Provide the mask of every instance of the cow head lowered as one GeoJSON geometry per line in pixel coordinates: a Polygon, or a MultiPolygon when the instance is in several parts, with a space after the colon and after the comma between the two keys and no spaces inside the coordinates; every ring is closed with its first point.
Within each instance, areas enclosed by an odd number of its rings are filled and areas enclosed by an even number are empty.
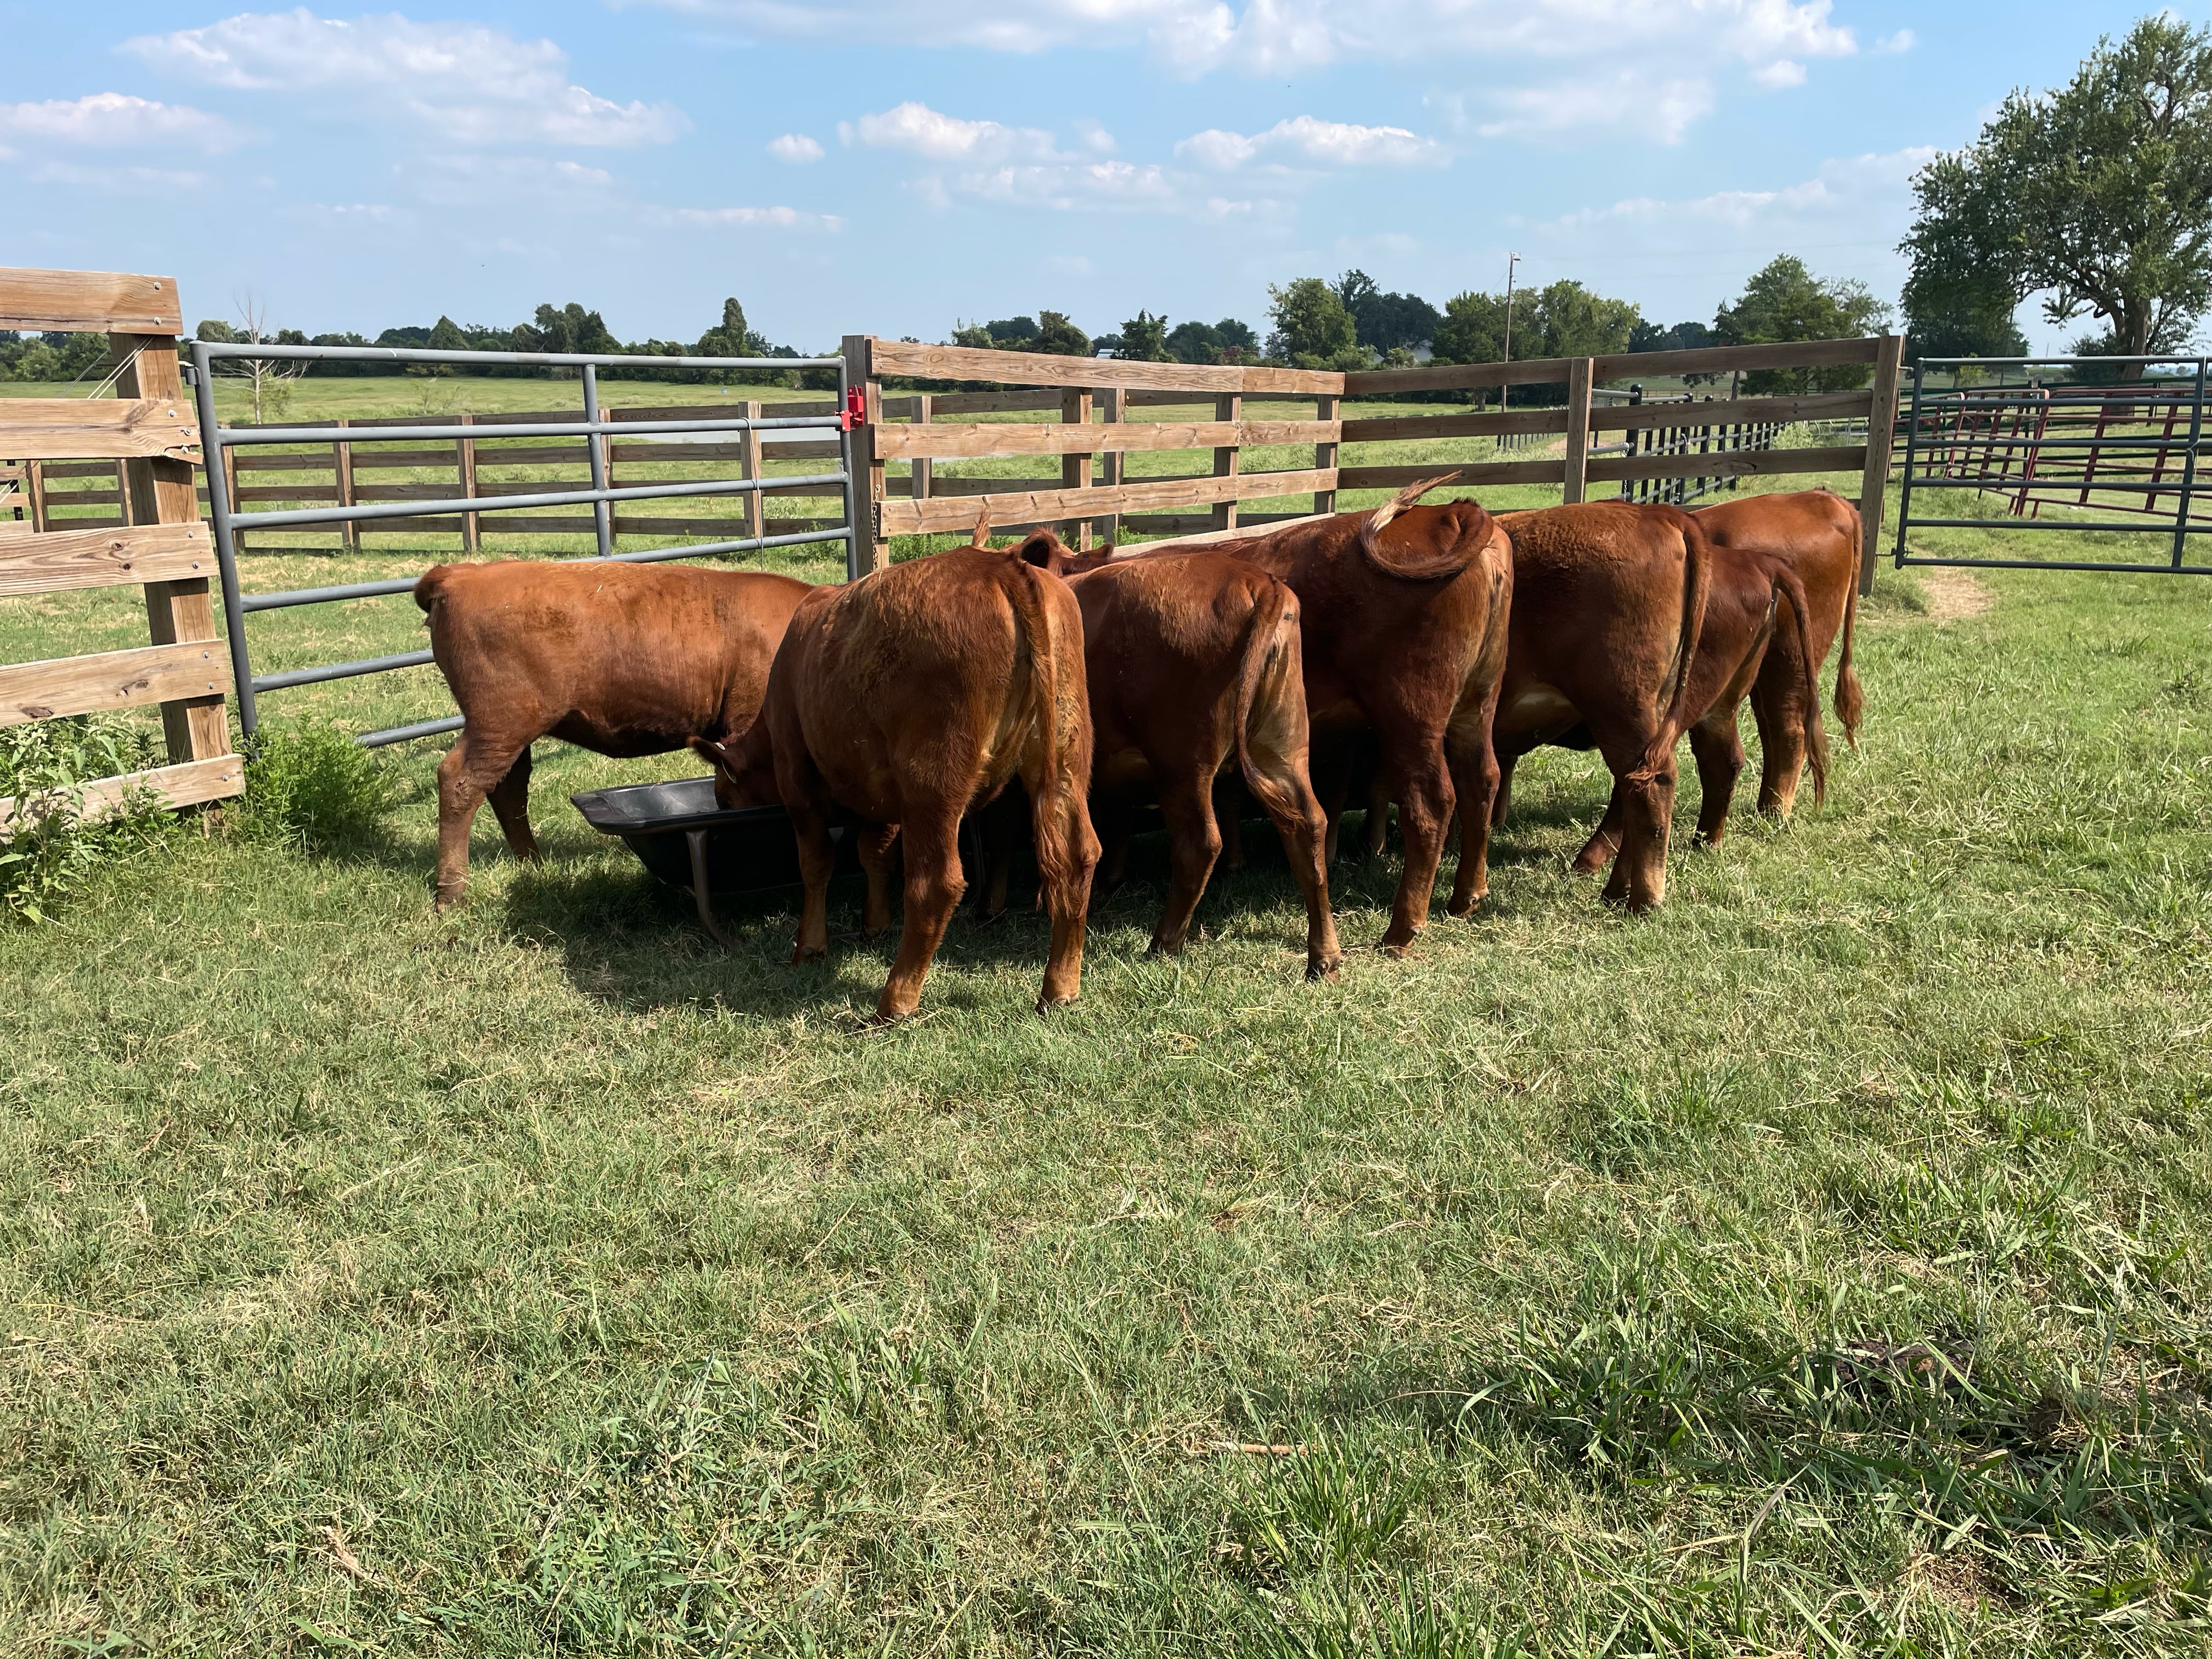
{"type": "Polygon", "coordinates": [[[764,713],[738,736],[721,742],[696,736],[689,738],[689,746],[713,766],[716,805],[726,810],[781,804],[774,768],[774,751],[764,713]]]}

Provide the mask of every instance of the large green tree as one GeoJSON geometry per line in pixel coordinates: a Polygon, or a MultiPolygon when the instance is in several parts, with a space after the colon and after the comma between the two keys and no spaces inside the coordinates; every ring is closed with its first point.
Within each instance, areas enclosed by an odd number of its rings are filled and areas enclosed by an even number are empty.
{"type": "MultiPolygon", "coordinates": [[[[1511,356],[1514,361],[1607,355],[1626,351],[1641,314],[1634,303],[1602,297],[1577,281],[1565,279],[1516,295],[1512,304],[1511,356]]],[[[1506,355],[1506,298],[1502,295],[1469,292],[1452,297],[1431,338],[1432,353],[1438,362],[1470,363],[1503,361],[1506,355]]]]}
{"type": "Polygon", "coordinates": [[[2162,15],[2141,20],[2118,45],[2104,38],[2067,87],[2040,94],[2015,90],[1968,149],[1938,157],[1915,178],[1918,217],[1901,248],[1913,262],[1905,301],[1916,338],[1972,345],[2011,342],[2005,327],[2013,304],[2040,292],[2045,317],[2059,324],[2088,313],[2101,320],[2114,351],[2133,358],[2182,345],[2212,305],[2212,31],[2162,15]]]}
{"type": "MultiPolygon", "coordinates": [[[[1887,325],[1891,310],[1862,283],[1850,280],[1823,281],[1797,257],[1782,254],[1753,275],[1737,300],[1718,308],[1713,327],[1721,344],[1732,346],[1861,337],[1887,325]]],[[[1864,363],[1809,368],[1799,368],[1753,371],[1745,377],[1743,390],[1753,395],[1848,390],[1865,386],[1872,372],[1864,363]]]]}
{"type": "Polygon", "coordinates": [[[1113,351],[1115,356],[1127,360],[1160,362],[1170,360],[1169,335],[1164,315],[1155,315],[1141,308],[1134,318],[1124,322],[1113,351]]]}
{"type": "Polygon", "coordinates": [[[1269,288],[1272,331],[1268,343],[1269,354],[1302,368],[1349,369],[1366,367],[1369,357],[1358,347],[1355,321],[1337,291],[1321,277],[1306,277],[1269,288]]]}

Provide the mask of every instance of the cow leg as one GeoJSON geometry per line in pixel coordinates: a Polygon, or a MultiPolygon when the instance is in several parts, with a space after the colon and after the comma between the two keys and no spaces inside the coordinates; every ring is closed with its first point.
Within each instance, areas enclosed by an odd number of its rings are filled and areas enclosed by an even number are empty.
{"type": "Polygon", "coordinates": [[[1493,829],[1503,825],[1509,813],[1514,772],[1522,751],[1508,751],[1497,754],[1499,775],[1491,809],[1490,822],[1493,829]]]}
{"type": "Polygon", "coordinates": [[[1425,923],[1441,859],[1445,827],[1455,806],[1455,792],[1443,757],[1443,732],[1414,732],[1385,738],[1384,763],[1398,783],[1395,794],[1400,808],[1400,826],[1405,846],[1404,864],[1394,907],[1393,921],[1380,945],[1387,955],[1402,957],[1425,923]]]}
{"type": "Polygon", "coordinates": [[[792,960],[793,966],[826,955],[828,947],[827,895],[836,863],[825,802],[787,794],[787,811],[793,829],[804,892],[802,914],[792,960]]]}
{"type": "Polygon", "coordinates": [[[1689,730],[1689,741],[1698,769],[1702,793],[1696,835],[1708,845],[1717,844],[1723,837],[1735,787],[1747,759],[1738,730],[1735,708],[1712,713],[1689,730]]]}
{"type": "Polygon", "coordinates": [[[862,928],[864,937],[871,937],[888,928],[891,921],[890,894],[895,864],[891,851],[901,836],[899,825],[864,824],[854,827],[855,851],[867,879],[862,928]]]}
{"type": "Polygon", "coordinates": [[[1607,869],[1614,860],[1623,843],[1626,815],[1624,787],[1616,780],[1603,818],[1570,865],[1573,874],[1592,874],[1607,869]]]}
{"type": "Polygon", "coordinates": [[[1379,767],[1370,777],[1367,795],[1367,810],[1364,841],[1365,857],[1377,860],[1386,852],[1391,804],[1388,775],[1379,767]]]}
{"type": "Polygon", "coordinates": [[[975,815],[982,858],[981,879],[975,907],[979,922],[987,924],[997,921],[1006,911],[1012,866],[1021,835],[1026,828],[1023,799],[1017,786],[1012,784],[975,815]]]}
{"type": "Polygon", "coordinates": [[[1258,792],[1262,805],[1274,824],[1305,904],[1308,918],[1307,977],[1335,978],[1343,957],[1328,899],[1325,848],[1330,828],[1313,786],[1302,750],[1304,747],[1303,730],[1278,734],[1273,720],[1255,720],[1248,730],[1248,748],[1254,769],[1266,787],[1258,792]],[[1278,742],[1278,735],[1288,735],[1290,742],[1278,742]]]}
{"type": "Polygon", "coordinates": [[[878,1002],[876,1017],[879,1023],[904,1018],[915,1012],[925,979],[967,885],[958,858],[957,832],[960,815],[957,807],[932,802],[918,811],[907,811],[902,823],[904,860],[904,914],[900,947],[878,1002]]]}
{"type": "Polygon", "coordinates": [[[439,856],[434,903],[441,910],[460,902],[465,894],[469,860],[469,839],[477,812],[494,787],[506,780],[528,752],[528,745],[496,745],[466,729],[439,764],[439,856]]]}
{"type": "Polygon", "coordinates": [[[1622,769],[1616,773],[1622,828],[1620,848],[1603,894],[1606,900],[1639,913],[1656,908],[1663,901],[1666,885],[1666,863],[1676,780],[1671,756],[1656,775],[1638,781],[1625,775],[1641,747],[1628,750],[1629,758],[1613,762],[1622,769]]]}
{"type": "Polygon", "coordinates": [[[1087,776],[1061,781],[1049,798],[1033,786],[1031,789],[1033,830],[1036,847],[1042,900],[1051,919],[1051,945],[1037,1007],[1041,1014],[1050,1007],[1074,1001],[1079,995],[1086,914],[1101,848],[1085,801],[1087,776]]]}
{"type": "Polygon", "coordinates": [[[1456,815],[1460,835],[1460,857],[1448,914],[1455,917],[1467,916],[1488,893],[1486,856],[1495,801],[1501,793],[1503,771],[1491,737],[1498,692],[1494,681],[1486,696],[1448,730],[1445,747],[1458,802],[1456,815]]]}
{"type": "Polygon", "coordinates": [[[1103,908],[1125,881],[1129,844],[1133,836],[1131,813],[1121,801],[1095,801],[1092,811],[1094,828],[1102,845],[1102,854],[1091,891],[1091,907],[1093,911],[1103,908]]]}
{"type": "Polygon", "coordinates": [[[1789,817],[1808,757],[1807,719],[1801,687],[1796,684],[1774,684],[1764,671],[1753,687],[1751,699],[1763,753],[1758,811],[1764,815],[1789,817]]]}
{"type": "Polygon", "coordinates": [[[1170,894],[1149,948],[1153,953],[1179,955],[1186,943],[1191,922],[1224,842],[1216,815],[1208,775],[1201,770],[1194,776],[1188,771],[1163,776],[1158,802],[1170,843],[1171,880],[1170,894]]]}
{"type": "MultiPolygon", "coordinates": [[[[1210,802],[1208,816],[1213,819],[1219,832],[1223,866],[1231,873],[1243,871],[1246,866],[1241,826],[1246,792],[1241,781],[1231,778],[1219,783],[1218,809],[1210,802]]],[[[1191,902],[1194,908],[1197,901],[1195,896],[1191,902]]]]}
{"type": "Polygon", "coordinates": [[[521,860],[536,863],[542,858],[527,817],[527,794],[532,768],[532,750],[526,746],[504,776],[489,793],[488,798],[511,852],[521,860]]]}

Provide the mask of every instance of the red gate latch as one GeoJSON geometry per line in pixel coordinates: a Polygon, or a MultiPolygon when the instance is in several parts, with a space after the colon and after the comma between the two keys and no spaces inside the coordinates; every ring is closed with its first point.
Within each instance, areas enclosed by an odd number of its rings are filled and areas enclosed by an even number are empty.
{"type": "Polygon", "coordinates": [[[840,416],[841,430],[848,432],[866,424],[866,404],[864,392],[859,388],[852,388],[848,391],[846,404],[840,416]]]}

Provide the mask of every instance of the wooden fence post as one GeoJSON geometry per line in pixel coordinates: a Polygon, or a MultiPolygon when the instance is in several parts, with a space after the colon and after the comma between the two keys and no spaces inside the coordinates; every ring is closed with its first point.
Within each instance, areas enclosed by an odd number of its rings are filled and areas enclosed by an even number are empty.
{"type": "MultiPolygon", "coordinates": [[[[472,499],[478,495],[477,451],[473,438],[456,439],[457,475],[463,496],[472,499]]],[[[464,554],[475,554],[479,550],[481,536],[480,514],[471,512],[464,514],[462,520],[462,543],[464,554]]],[[[473,416],[468,412],[459,416],[458,424],[473,426],[473,416]]]]}
{"type": "MultiPolygon", "coordinates": [[[[1102,389],[1098,394],[1102,423],[1117,424],[1123,420],[1126,404],[1126,390],[1117,387],[1102,389]]],[[[1124,480],[1124,453],[1114,450],[1101,456],[1101,486],[1110,489],[1119,487],[1124,480]]],[[[1117,512],[1092,521],[1097,533],[1109,543],[1118,542],[1121,519],[1117,512]]]]}
{"type": "MultiPolygon", "coordinates": [[[[916,458],[909,461],[912,496],[917,500],[927,499],[931,494],[933,474],[933,461],[927,458],[916,458]]],[[[932,424],[933,410],[933,395],[925,392],[916,396],[914,401],[915,411],[911,420],[917,425],[932,424]]]]}
{"type": "MultiPolygon", "coordinates": [[[[188,460],[152,457],[118,464],[124,473],[121,515],[126,524],[198,524],[201,520],[193,464],[188,460]]],[[[121,398],[171,399],[188,412],[194,406],[184,389],[174,337],[153,335],[110,334],[111,353],[122,365],[117,378],[117,395],[121,398]]],[[[218,638],[208,580],[202,577],[143,584],[151,643],[157,646],[218,638]]],[[[211,758],[231,753],[224,695],[217,694],[161,703],[166,744],[173,763],[211,758]]]]}
{"type": "MultiPolygon", "coordinates": [[[[1339,445],[1335,442],[1321,442],[1316,444],[1313,465],[1316,471],[1336,468],[1339,464],[1339,445]]],[[[1340,416],[1340,398],[1322,393],[1316,398],[1316,419],[1324,422],[1338,421],[1340,416]]],[[[1313,499],[1313,509],[1316,514],[1334,514],[1336,510],[1336,490],[1316,491],[1313,499]]]]}
{"type": "MultiPolygon", "coordinates": [[[[355,490],[352,448],[349,441],[340,440],[333,442],[334,470],[338,503],[341,507],[350,507],[357,504],[355,490]]],[[[342,549],[349,553],[359,553],[362,545],[358,521],[346,520],[340,525],[342,549]]],[[[351,422],[342,417],[336,423],[342,428],[349,427],[351,422]]]]}
{"type": "MultiPolygon", "coordinates": [[[[757,428],[748,428],[741,436],[740,476],[746,480],[757,480],[764,476],[762,440],[757,428]]],[[[764,498],[760,490],[750,491],[744,500],[744,520],[745,538],[757,539],[765,536],[764,498]]],[[[740,404],[741,419],[758,421],[763,405],[759,400],[744,400],[740,404]]]]}
{"type": "Polygon", "coordinates": [[[1567,417],[1563,480],[1563,504],[1582,503],[1585,496],[1595,360],[1586,357],[1573,360],[1569,368],[1567,417]]]}
{"type": "MultiPolygon", "coordinates": [[[[1089,489],[1093,482],[1093,453],[1088,451],[1066,454],[1062,457],[1061,483],[1064,489],[1089,489]]],[[[1091,423],[1092,394],[1088,389],[1070,389],[1062,392],[1061,417],[1063,422],[1087,427],[1091,423]]],[[[1075,536],[1078,551],[1088,551],[1092,544],[1092,524],[1089,519],[1068,520],[1060,527],[1075,536]]]]}
{"type": "Polygon", "coordinates": [[[50,528],[46,485],[45,465],[42,461],[34,460],[25,463],[26,475],[24,487],[27,492],[31,526],[35,532],[44,532],[50,528]]]}
{"type": "Polygon", "coordinates": [[[1896,421],[1904,340],[1902,335],[1884,336],[1876,361],[1872,404],[1869,415],[1865,464],[1860,505],[1863,541],[1858,582],[1861,593],[1871,592],[1885,511],[1891,450],[1896,421]]]}
{"type": "MultiPolygon", "coordinates": [[[[1212,475],[1216,477],[1232,477],[1239,475],[1241,462],[1241,448],[1235,444],[1214,449],[1212,475]]],[[[1234,499],[1214,503],[1212,509],[1212,526],[1214,530],[1234,529],[1237,525],[1238,504],[1234,499]]],[[[1241,422],[1242,396],[1232,393],[1216,398],[1215,421],[1221,422],[1241,422]]]]}
{"type": "Polygon", "coordinates": [[[884,499],[885,465],[875,454],[875,431],[881,420],[882,391],[873,374],[873,336],[843,336],[842,349],[848,385],[863,392],[865,418],[851,433],[852,494],[854,534],[850,573],[859,576],[887,568],[890,561],[888,538],[882,533],[882,508],[884,499]]]}

